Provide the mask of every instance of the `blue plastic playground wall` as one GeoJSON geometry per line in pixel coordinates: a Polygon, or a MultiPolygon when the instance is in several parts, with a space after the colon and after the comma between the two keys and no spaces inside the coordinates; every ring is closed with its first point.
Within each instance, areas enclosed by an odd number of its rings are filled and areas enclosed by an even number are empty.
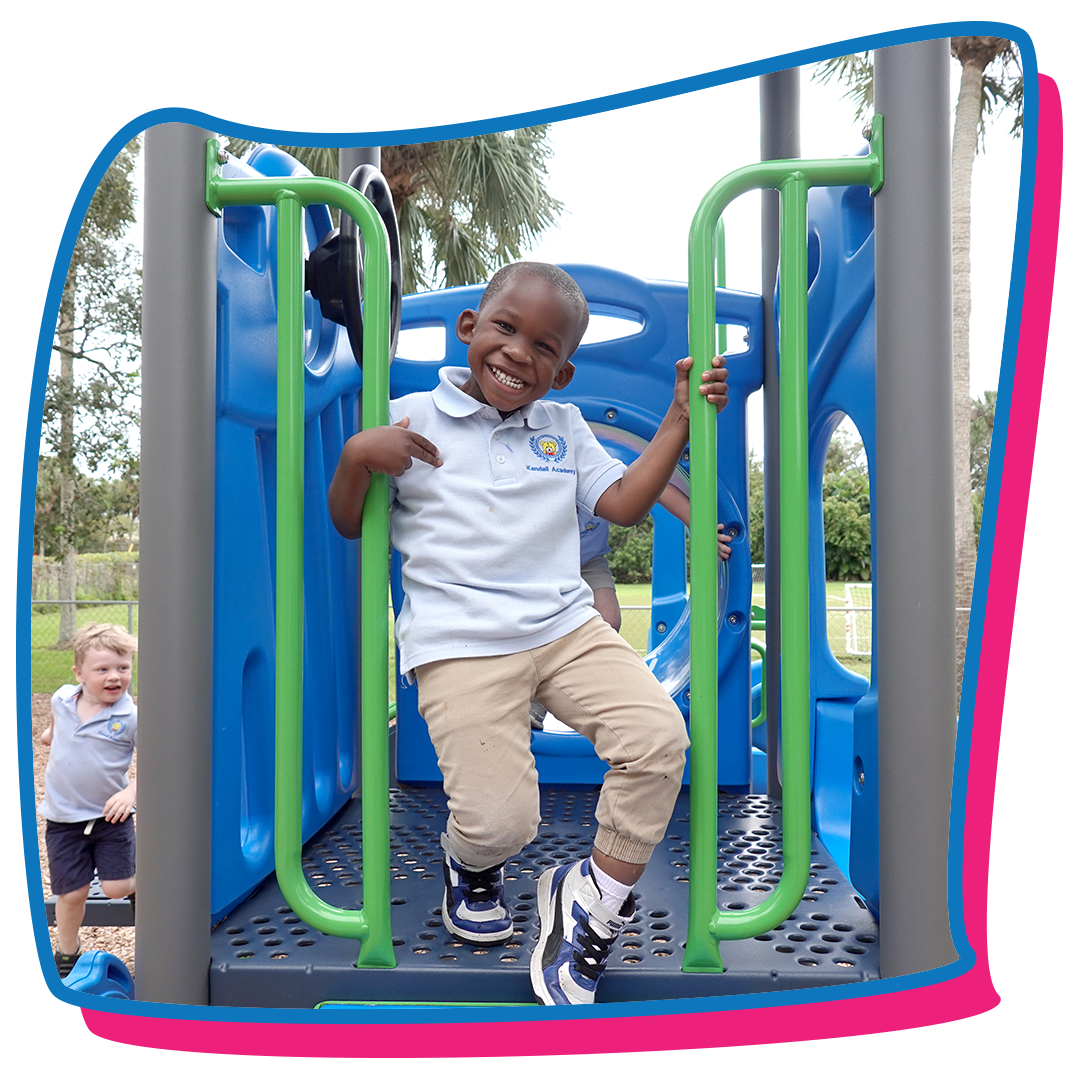
{"type": "Polygon", "coordinates": [[[871,481],[872,552],[876,552],[876,471],[874,273],[873,206],[866,188],[812,188],[808,208],[809,270],[809,343],[810,655],[814,827],[843,871],[876,911],[878,890],[877,735],[876,662],[872,662],[871,683],[842,667],[832,654],[827,633],[822,510],[822,484],[826,454],[832,433],[845,415],[851,417],[864,441],[871,481]]]}
{"type": "MultiPolygon", "coordinates": [[[[219,227],[215,538],[212,914],[217,919],[273,872],[275,631],[274,620],[276,477],[276,300],[275,210],[271,207],[226,208],[219,227]]],[[[317,303],[307,294],[305,366],[305,478],[303,834],[307,839],[341,807],[356,788],[357,612],[357,549],[334,531],[326,510],[326,491],[345,439],[356,430],[360,375],[342,329],[322,319],[317,303]]],[[[226,165],[225,175],[309,175],[295,160],[273,147],[258,147],[245,162],[226,165]]],[[[307,219],[307,240],[310,247],[332,226],[326,207],[311,207],[307,219]]]]}
{"type": "MultiPolygon", "coordinates": [[[[626,320],[628,335],[580,346],[574,357],[576,371],[570,384],[552,398],[576,404],[611,454],[631,462],[655,433],[671,401],[675,361],[688,354],[686,284],[643,280],[596,266],[569,265],[565,268],[581,286],[592,312],[626,320]]],[[[746,447],[746,400],[761,384],[761,298],[750,294],[717,290],[717,320],[746,328],[746,349],[729,361],[729,405],[718,419],[719,518],[735,532],[732,555],[726,567],[718,643],[721,730],[718,758],[721,784],[733,792],[751,790],[751,750],[748,724],[750,688],[748,637],[751,573],[745,509],[748,502],[746,447]]],[[[685,529],[674,517],[657,508],[654,556],[654,596],[662,600],[651,614],[650,641],[656,643],[646,660],[687,716],[689,631],[686,596],[685,529]]],[[[460,311],[478,306],[483,286],[472,286],[404,298],[401,328],[443,327],[446,354],[436,362],[396,360],[391,369],[391,397],[431,388],[437,383],[439,367],[466,365],[466,349],[453,331],[460,311]]],[[[599,784],[606,769],[583,736],[536,731],[531,744],[542,784],[599,784]]],[[[416,688],[398,680],[397,778],[413,785],[441,783],[435,753],[417,708],[416,688]]],[[[396,609],[401,604],[396,564],[393,589],[396,609]]]]}

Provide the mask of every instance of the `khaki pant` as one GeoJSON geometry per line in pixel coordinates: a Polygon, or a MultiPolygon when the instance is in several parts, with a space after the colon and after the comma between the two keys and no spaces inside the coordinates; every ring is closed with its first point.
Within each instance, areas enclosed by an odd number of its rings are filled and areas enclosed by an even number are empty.
{"type": "Polygon", "coordinates": [[[449,807],[448,848],[457,860],[470,869],[484,869],[512,857],[534,838],[540,821],[538,776],[530,748],[529,701],[535,697],[561,721],[588,738],[608,765],[597,807],[596,849],[615,859],[642,865],[665,833],[680,786],[689,741],[681,713],[633,649],[602,618],[596,617],[548,646],[504,656],[459,658],[423,664],[416,669],[420,707],[437,754],[449,807]]]}

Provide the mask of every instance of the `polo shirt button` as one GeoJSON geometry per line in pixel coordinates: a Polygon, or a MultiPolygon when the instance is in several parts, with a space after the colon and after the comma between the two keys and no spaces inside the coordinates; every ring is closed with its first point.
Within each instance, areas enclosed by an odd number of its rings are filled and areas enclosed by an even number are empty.
{"type": "Polygon", "coordinates": [[[501,464],[505,462],[505,457],[502,455],[497,455],[496,459],[497,463],[501,464]]]}

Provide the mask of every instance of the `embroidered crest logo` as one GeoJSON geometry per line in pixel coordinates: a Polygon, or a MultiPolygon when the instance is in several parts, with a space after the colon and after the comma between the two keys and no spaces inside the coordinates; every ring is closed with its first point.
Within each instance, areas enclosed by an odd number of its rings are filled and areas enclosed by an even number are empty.
{"type": "Polygon", "coordinates": [[[124,721],[117,719],[113,719],[109,724],[107,729],[110,736],[118,736],[124,732],[126,728],[126,724],[124,721]]]}
{"type": "Polygon", "coordinates": [[[559,463],[567,456],[567,443],[561,436],[535,436],[530,439],[530,448],[540,459],[550,463],[559,463]]]}

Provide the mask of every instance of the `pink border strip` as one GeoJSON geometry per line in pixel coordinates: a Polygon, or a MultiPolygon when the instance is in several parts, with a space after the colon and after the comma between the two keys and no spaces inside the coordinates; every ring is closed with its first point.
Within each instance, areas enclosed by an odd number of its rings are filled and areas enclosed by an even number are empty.
{"type": "Polygon", "coordinates": [[[532,1023],[510,1021],[482,1025],[309,1025],[178,1021],[72,1009],[0,1011],[0,1054],[37,1056],[134,1055],[306,1056],[721,1055],[756,1047],[765,1055],[1075,1055],[1078,1047],[1075,960],[1063,944],[1080,878],[1073,834],[1065,825],[1077,817],[1070,790],[1080,745],[1074,709],[1053,699],[1053,681],[1072,641],[1080,598],[1070,541],[1079,516],[1067,494],[1075,485],[1067,473],[1080,398],[1080,367],[1072,309],[1080,290],[1080,215],[1067,210],[1066,185],[1080,169],[1080,155],[1074,134],[1080,74],[1050,73],[1039,77],[1039,146],[1026,287],[978,681],[969,776],[963,873],[966,931],[977,958],[974,968],[946,983],[867,997],[724,1013],[600,1018],[532,1023]],[[1040,642],[1054,643],[1038,668],[1017,656],[1017,642],[1030,646],[1036,635],[1030,582],[1036,554],[1043,573],[1054,578],[1053,601],[1037,625],[1040,642]]]}

